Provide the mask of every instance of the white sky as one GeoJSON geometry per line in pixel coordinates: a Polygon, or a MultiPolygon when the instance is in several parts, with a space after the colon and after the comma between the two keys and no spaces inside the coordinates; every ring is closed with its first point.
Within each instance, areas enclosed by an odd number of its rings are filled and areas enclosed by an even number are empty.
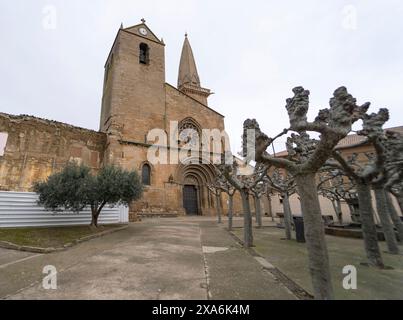
{"type": "MultiPolygon", "coordinates": [[[[247,118],[257,118],[266,133],[273,136],[289,125],[284,100],[292,95],[291,89],[300,84],[311,91],[312,117],[321,108],[327,107],[329,98],[338,86],[345,85],[361,104],[370,100],[374,111],[381,107],[388,107],[392,117],[388,127],[402,125],[403,85],[403,4],[400,0],[323,1],[318,0],[292,1],[229,1],[207,0],[202,1],[182,0],[173,1],[159,0],[100,0],[84,1],[1,0],[0,5],[0,112],[31,115],[60,121],[87,128],[98,130],[104,63],[121,22],[126,26],[136,25],[143,16],[156,36],[163,37],[166,44],[166,81],[176,86],[179,62],[184,33],[188,32],[203,86],[211,88],[216,94],[209,99],[210,106],[226,116],[226,126],[231,138],[234,152],[239,150],[243,121],[247,118]],[[55,7],[57,20],[55,29],[44,28],[44,9],[49,5],[55,7]]],[[[277,151],[285,148],[280,140],[276,147],[277,151]]]]}

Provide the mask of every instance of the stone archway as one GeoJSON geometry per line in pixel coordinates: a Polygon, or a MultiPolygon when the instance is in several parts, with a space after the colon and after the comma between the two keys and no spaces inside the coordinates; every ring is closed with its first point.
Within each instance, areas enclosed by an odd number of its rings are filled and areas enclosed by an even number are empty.
{"type": "Polygon", "coordinates": [[[182,199],[179,199],[179,205],[184,207],[185,211],[190,215],[198,214],[199,215],[214,215],[214,197],[208,189],[206,184],[213,183],[215,176],[215,172],[213,166],[209,164],[197,164],[194,159],[189,158],[184,163],[179,165],[176,173],[176,177],[182,188],[182,199]],[[197,213],[193,208],[197,203],[197,213]]]}

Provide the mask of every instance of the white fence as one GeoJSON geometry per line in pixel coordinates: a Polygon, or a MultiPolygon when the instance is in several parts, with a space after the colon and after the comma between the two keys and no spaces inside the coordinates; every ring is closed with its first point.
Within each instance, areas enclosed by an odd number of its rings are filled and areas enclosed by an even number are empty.
{"type": "MultiPolygon", "coordinates": [[[[54,213],[46,210],[37,204],[38,197],[36,193],[20,192],[0,192],[0,228],[23,227],[65,226],[78,225],[86,225],[91,223],[91,212],[87,209],[79,213],[67,212],[54,213]]],[[[102,211],[99,220],[99,224],[119,224],[128,222],[128,208],[123,206],[112,208],[106,206],[102,211]]]]}

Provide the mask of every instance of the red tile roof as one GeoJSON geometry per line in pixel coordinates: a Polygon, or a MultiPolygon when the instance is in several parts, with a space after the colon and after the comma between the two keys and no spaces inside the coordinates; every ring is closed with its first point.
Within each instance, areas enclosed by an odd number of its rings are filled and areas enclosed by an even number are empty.
{"type": "MultiPolygon", "coordinates": [[[[336,148],[343,149],[353,147],[365,141],[365,137],[364,136],[360,136],[356,134],[351,134],[353,135],[349,135],[340,141],[336,148]]],[[[397,132],[403,134],[403,126],[397,126],[399,127],[394,127],[385,129],[385,131],[390,131],[397,132]]],[[[276,157],[286,157],[288,154],[288,152],[284,150],[275,154],[276,157]]]]}

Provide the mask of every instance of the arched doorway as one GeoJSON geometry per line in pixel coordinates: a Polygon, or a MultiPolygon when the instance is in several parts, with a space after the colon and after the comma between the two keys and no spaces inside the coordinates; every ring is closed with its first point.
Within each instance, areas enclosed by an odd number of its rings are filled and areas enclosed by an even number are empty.
{"type": "Polygon", "coordinates": [[[215,213],[214,197],[208,189],[207,184],[214,182],[215,173],[214,168],[208,164],[197,164],[194,159],[190,159],[183,164],[180,164],[176,174],[177,174],[177,178],[182,187],[182,199],[181,199],[183,207],[187,215],[214,215],[215,213]]]}

